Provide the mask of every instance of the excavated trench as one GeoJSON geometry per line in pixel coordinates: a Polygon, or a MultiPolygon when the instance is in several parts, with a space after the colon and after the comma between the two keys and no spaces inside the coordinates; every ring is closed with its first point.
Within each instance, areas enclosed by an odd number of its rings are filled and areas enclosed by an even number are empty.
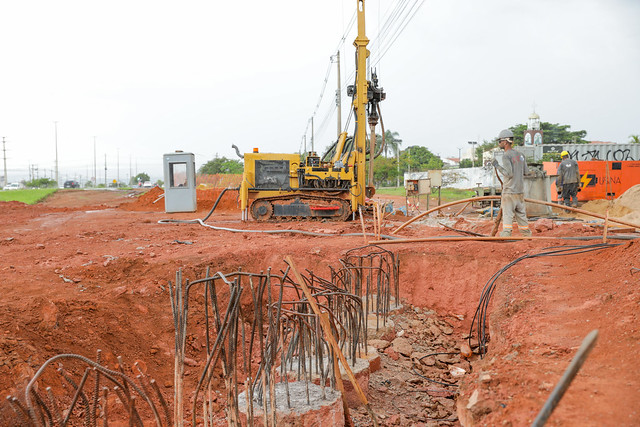
{"type": "MultiPolygon", "coordinates": [[[[640,251],[634,242],[592,253],[526,259],[501,274],[488,307],[486,330],[491,331],[485,356],[460,357],[485,285],[497,271],[524,254],[539,253],[556,242],[530,241],[510,243],[472,242],[402,244],[388,247],[400,258],[399,298],[403,308],[390,312],[389,323],[368,341],[379,353],[381,369],[368,374],[367,397],[382,425],[433,425],[530,424],[565,369],[585,335],[594,328],[601,330],[597,346],[549,422],[559,425],[578,425],[586,419],[594,425],[632,425],[638,403],[639,377],[631,367],[638,349],[637,306],[640,301],[634,269],[640,267],[640,251]]],[[[265,272],[270,266],[275,275],[287,269],[284,258],[291,255],[301,273],[327,277],[349,250],[363,245],[362,237],[328,237],[242,234],[208,230],[193,224],[157,224],[166,214],[94,204],[91,209],[8,206],[0,211],[3,221],[0,253],[7,265],[0,272],[4,297],[0,313],[0,392],[21,398],[28,382],[44,362],[57,354],[76,353],[95,360],[97,349],[102,350],[100,364],[112,370],[124,369],[126,376],[154,378],[173,415],[175,336],[168,282],[175,282],[176,270],[191,280],[203,277],[208,267],[211,273],[236,271],[265,272]]],[[[198,334],[186,335],[185,385],[197,384],[202,367],[194,355],[206,355],[206,340],[198,334]]],[[[225,425],[226,385],[219,367],[214,376],[211,407],[217,425],[225,425]]],[[[314,233],[358,233],[360,224],[304,223],[294,224],[314,233]]],[[[564,224],[545,235],[597,235],[597,231],[580,224],[564,224]]],[[[357,403],[348,408],[356,425],[371,425],[369,413],[357,403]]],[[[487,234],[491,222],[461,220],[453,226],[487,234]]],[[[73,386],[55,371],[48,378],[54,393],[73,390],[73,386]]],[[[405,230],[408,237],[442,235],[439,227],[415,226],[405,230]]],[[[8,402],[0,407],[2,425],[20,425],[8,402]]],[[[214,222],[244,228],[234,214],[215,214],[214,222]]],[[[292,229],[291,223],[279,225],[248,224],[255,229],[292,229]]],[[[252,298],[241,298],[242,316],[251,316],[252,298]]],[[[195,324],[202,325],[204,313],[193,304],[195,324]]],[[[109,407],[117,415],[116,402],[117,393],[109,393],[109,407]]],[[[230,294],[220,293],[220,304],[226,303],[230,294]]],[[[258,367],[260,357],[256,353],[251,366],[258,367]]],[[[171,217],[191,220],[191,213],[171,217]]],[[[72,378],[79,384],[83,370],[72,378]]],[[[475,350],[477,332],[470,341],[475,350]]],[[[44,379],[39,390],[46,396],[44,379]]],[[[190,416],[190,402],[184,415],[190,416]]]]}

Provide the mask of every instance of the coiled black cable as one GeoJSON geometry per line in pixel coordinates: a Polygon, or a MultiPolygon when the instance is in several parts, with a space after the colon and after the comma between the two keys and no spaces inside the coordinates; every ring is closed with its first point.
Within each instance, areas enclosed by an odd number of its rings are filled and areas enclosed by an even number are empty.
{"type": "Polygon", "coordinates": [[[478,341],[478,351],[481,357],[486,354],[487,336],[486,318],[490,301],[496,286],[496,281],[503,273],[516,264],[526,259],[548,256],[558,256],[573,255],[620,246],[620,244],[599,243],[590,245],[575,245],[564,247],[549,247],[546,251],[535,254],[530,254],[519,257],[502,268],[491,277],[482,290],[480,301],[473,318],[468,338],[470,348],[475,323],[478,341]]]}

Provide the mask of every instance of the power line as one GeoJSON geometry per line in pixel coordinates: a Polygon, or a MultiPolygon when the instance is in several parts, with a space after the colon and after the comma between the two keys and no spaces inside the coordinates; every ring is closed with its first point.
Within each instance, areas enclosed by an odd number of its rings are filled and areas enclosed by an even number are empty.
{"type": "MultiPolygon", "coordinates": [[[[316,115],[325,93],[334,60],[335,55],[332,55],[329,62],[319,97],[313,112],[312,117],[316,115]]],[[[343,46],[346,40],[346,38],[355,24],[356,20],[356,12],[354,12],[351,17],[344,32],[339,41],[334,52],[338,52],[343,46]]],[[[308,131],[311,122],[311,118],[309,118],[306,125],[303,135],[306,135],[308,131]]],[[[301,142],[301,147],[303,142],[304,138],[301,142]]]]}
{"type": "Polygon", "coordinates": [[[316,135],[322,135],[327,128],[329,123],[331,119],[333,119],[335,111],[337,110],[337,105],[334,103],[332,103],[329,109],[325,114],[319,125],[317,130],[315,131],[316,135]]]}
{"type": "Polygon", "coordinates": [[[410,9],[408,13],[403,19],[400,25],[404,24],[400,29],[396,31],[395,36],[388,44],[383,50],[383,51],[373,65],[374,66],[378,64],[382,58],[392,46],[400,35],[411,21],[423,5],[425,0],[418,0],[421,4],[414,3],[410,9]],[[415,6],[415,11],[411,14],[411,13],[411,12],[415,6]]]}
{"type": "MultiPolygon", "coordinates": [[[[386,18],[377,35],[371,43],[371,47],[376,46],[377,53],[375,62],[370,61],[370,69],[379,64],[382,59],[392,46],[423,5],[426,0],[400,0],[391,4],[385,13],[386,18]]],[[[334,62],[332,54],[325,76],[320,94],[311,117],[316,116],[325,94],[332,66],[334,62]]],[[[344,45],[346,38],[351,31],[356,21],[357,14],[354,11],[341,37],[335,50],[333,51],[338,52],[344,45]]],[[[312,119],[308,118],[301,142],[301,147],[306,136],[312,119]]],[[[356,69],[346,74],[345,81],[347,82],[352,80],[355,76],[356,69]]],[[[319,128],[318,133],[324,128],[325,123],[328,119],[324,117],[319,128]]],[[[347,92],[346,84],[340,94],[347,92]]],[[[350,61],[345,61],[345,68],[347,63],[350,61]]]]}

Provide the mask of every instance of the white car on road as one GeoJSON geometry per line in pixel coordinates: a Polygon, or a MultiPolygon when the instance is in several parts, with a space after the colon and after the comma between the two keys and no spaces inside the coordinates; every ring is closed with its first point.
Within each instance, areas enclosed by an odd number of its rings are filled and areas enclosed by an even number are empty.
{"type": "Polygon", "coordinates": [[[21,188],[21,185],[18,183],[9,183],[3,187],[3,190],[17,190],[21,188]]]}

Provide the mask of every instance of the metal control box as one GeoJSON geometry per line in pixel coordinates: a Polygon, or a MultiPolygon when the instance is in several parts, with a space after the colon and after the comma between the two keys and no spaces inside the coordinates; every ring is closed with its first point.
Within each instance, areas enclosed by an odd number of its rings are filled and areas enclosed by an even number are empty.
{"type": "Polygon", "coordinates": [[[177,151],[170,154],[164,154],[163,159],[163,164],[165,188],[165,212],[169,213],[180,212],[195,212],[197,208],[196,181],[195,174],[195,158],[194,154],[177,151]]]}
{"type": "Polygon", "coordinates": [[[429,178],[424,179],[406,180],[405,187],[407,196],[415,196],[429,194],[431,193],[431,182],[429,178]]]}

